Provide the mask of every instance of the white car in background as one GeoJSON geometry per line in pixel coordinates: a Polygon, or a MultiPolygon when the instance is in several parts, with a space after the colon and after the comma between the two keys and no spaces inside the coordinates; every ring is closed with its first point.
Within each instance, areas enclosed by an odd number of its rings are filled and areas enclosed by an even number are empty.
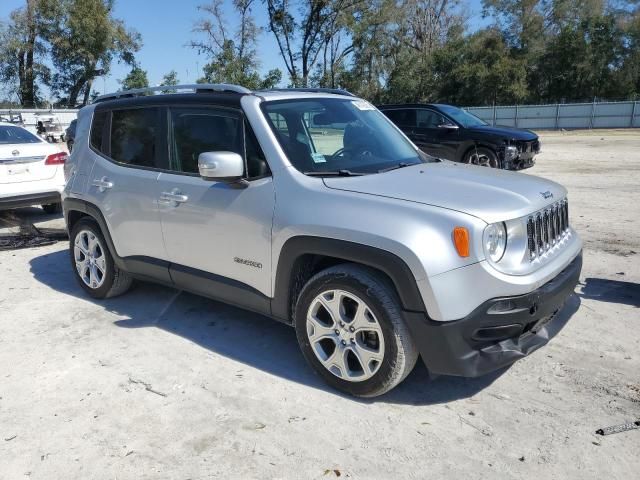
{"type": "Polygon", "coordinates": [[[61,211],[60,196],[65,184],[63,168],[68,155],[57,146],[52,145],[21,127],[10,123],[0,122],[0,210],[36,205],[41,205],[46,213],[57,213],[61,211]]]}

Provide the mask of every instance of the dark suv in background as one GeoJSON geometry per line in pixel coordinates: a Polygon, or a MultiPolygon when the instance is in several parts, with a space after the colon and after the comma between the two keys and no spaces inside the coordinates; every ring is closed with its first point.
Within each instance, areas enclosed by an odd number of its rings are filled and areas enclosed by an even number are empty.
{"type": "Polygon", "coordinates": [[[540,142],[537,135],[533,131],[503,126],[491,126],[481,119],[462,109],[450,105],[434,104],[403,104],[401,105],[385,105],[377,107],[400,128],[419,148],[430,155],[449,160],[508,170],[520,170],[534,165],[534,157],[540,150],[540,142]]]}

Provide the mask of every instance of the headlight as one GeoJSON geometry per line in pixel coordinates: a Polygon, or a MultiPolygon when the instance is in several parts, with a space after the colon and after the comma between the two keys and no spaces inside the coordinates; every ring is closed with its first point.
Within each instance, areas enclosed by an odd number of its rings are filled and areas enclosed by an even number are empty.
{"type": "Polygon", "coordinates": [[[502,221],[498,223],[490,224],[485,228],[483,236],[483,246],[485,255],[493,262],[497,262],[501,260],[505,252],[507,243],[507,237],[506,226],[502,221]]]}
{"type": "Polygon", "coordinates": [[[506,146],[505,149],[505,154],[504,152],[505,159],[509,161],[515,159],[518,155],[518,150],[516,146],[506,146]]]}

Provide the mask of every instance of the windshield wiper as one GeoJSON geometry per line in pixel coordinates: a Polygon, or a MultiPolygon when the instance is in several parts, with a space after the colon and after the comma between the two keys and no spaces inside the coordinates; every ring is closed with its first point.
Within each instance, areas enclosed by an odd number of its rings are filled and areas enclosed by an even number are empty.
{"type": "Polygon", "coordinates": [[[378,170],[378,173],[383,173],[394,170],[407,167],[418,164],[416,163],[411,163],[401,162],[397,164],[383,169],[378,170]]]}
{"type": "Polygon", "coordinates": [[[345,169],[342,169],[334,171],[308,171],[302,172],[306,175],[311,176],[360,176],[365,175],[365,173],[355,172],[345,169]]]}

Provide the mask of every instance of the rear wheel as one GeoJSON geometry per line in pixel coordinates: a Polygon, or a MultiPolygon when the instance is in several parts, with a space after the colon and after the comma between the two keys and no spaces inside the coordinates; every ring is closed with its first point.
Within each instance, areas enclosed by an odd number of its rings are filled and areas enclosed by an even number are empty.
{"type": "Polygon", "coordinates": [[[309,280],[300,294],[295,309],[295,321],[298,340],[306,360],[323,378],[332,387],[356,396],[371,397],[381,395],[395,387],[411,372],[418,357],[418,353],[402,317],[400,304],[393,287],[386,279],[374,270],[356,265],[346,264],[330,268],[319,273],[309,280]]]}
{"type": "Polygon", "coordinates": [[[102,299],[116,296],[124,293],[131,287],[132,279],[128,274],[117,267],[114,262],[101,231],[96,222],[84,217],[73,226],[70,236],[70,259],[76,278],[83,289],[92,297],[102,299]]]}
{"type": "Polygon", "coordinates": [[[467,153],[464,159],[465,163],[481,166],[493,168],[499,168],[500,166],[499,160],[497,154],[493,150],[483,147],[479,147],[471,150],[467,153]]]}
{"type": "Polygon", "coordinates": [[[51,203],[53,204],[48,204],[42,205],[42,207],[45,213],[50,214],[58,214],[62,212],[62,207],[61,203],[51,203]]]}

